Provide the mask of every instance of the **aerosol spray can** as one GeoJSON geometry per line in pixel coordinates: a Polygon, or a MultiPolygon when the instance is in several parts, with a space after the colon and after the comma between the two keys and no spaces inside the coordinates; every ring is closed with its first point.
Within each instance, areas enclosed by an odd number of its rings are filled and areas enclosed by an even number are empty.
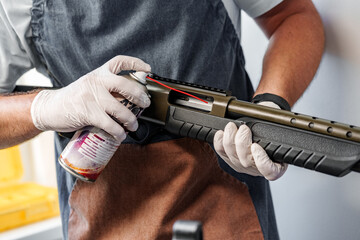
{"type": "MultiPolygon", "coordinates": [[[[77,131],[61,154],[58,160],[61,166],[68,172],[84,181],[94,182],[103,170],[110,160],[119,146],[120,146],[120,142],[118,141],[106,132],[96,127],[89,126],[77,131]]],[[[123,98],[116,98],[137,116],[138,118],[143,111],[143,109],[123,98]]],[[[128,75],[122,75],[131,80],[140,82],[141,84],[146,85],[146,73],[142,72],[135,72],[128,75]]],[[[144,89],[146,92],[146,88],[144,85],[144,89]]]]}

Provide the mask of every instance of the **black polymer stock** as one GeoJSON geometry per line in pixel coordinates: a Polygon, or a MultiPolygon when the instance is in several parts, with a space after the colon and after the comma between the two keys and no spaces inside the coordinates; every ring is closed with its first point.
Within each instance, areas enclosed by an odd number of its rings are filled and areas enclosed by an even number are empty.
{"type": "MultiPolygon", "coordinates": [[[[227,123],[233,122],[238,126],[245,124],[250,127],[253,135],[253,141],[262,146],[273,161],[295,165],[327,174],[340,177],[345,175],[352,171],[360,172],[360,127],[344,124],[283,110],[276,109],[239,100],[222,90],[168,79],[152,74],[152,78],[171,87],[194,95],[208,102],[206,103],[160,85],[151,80],[147,80],[147,89],[151,96],[151,105],[143,113],[140,118],[144,120],[162,125],[167,131],[177,135],[203,140],[212,143],[214,135],[217,130],[224,129],[227,123]]],[[[18,90],[23,91],[28,89],[17,86],[18,90]]]]}

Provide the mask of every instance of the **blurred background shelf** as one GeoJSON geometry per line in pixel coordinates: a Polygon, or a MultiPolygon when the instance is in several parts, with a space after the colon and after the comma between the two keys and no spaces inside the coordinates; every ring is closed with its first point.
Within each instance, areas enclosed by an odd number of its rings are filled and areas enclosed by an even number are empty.
{"type": "Polygon", "coordinates": [[[61,240],[62,238],[61,221],[60,217],[56,217],[34,223],[6,231],[0,233],[0,240],[61,240]]]}

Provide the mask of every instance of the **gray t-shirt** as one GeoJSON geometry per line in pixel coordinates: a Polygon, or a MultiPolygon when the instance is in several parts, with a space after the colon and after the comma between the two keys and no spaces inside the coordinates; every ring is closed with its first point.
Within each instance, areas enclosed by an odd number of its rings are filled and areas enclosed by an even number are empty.
{"type": "MultiPolygon", "coordinates": [[[[43,73],[47,72],[44,67],[40,62],[34,50],[31,39],[31,30],[30,28],[32,0],[22,0],[18,1],[6,0],[0,0],[0,93],[10,92],[14,89],[17,79],[30,69],[34,68],[43,73]]],[[[261,15],[280,3],[283,0],[222,0],[227,10],[239,37],[241,36],[241,10],[245,11],[250,16],[254,18],[261,15]]]]}

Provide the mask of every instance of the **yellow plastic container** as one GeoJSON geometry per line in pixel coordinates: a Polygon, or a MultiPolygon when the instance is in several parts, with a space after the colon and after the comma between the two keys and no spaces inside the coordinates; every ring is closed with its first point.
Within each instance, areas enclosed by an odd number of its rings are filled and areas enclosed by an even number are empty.
{"type": "Polygon", "coordinates": [[[19,181],[23,174],[23,170],[19,147],[15,146],[4,150],[0,150],[0,232],[9,229],[51,217],[58,216],[59,214],[59,207],[57,193],[57,189],[43,186],[33,183],[20,183],[19,181]]]}

